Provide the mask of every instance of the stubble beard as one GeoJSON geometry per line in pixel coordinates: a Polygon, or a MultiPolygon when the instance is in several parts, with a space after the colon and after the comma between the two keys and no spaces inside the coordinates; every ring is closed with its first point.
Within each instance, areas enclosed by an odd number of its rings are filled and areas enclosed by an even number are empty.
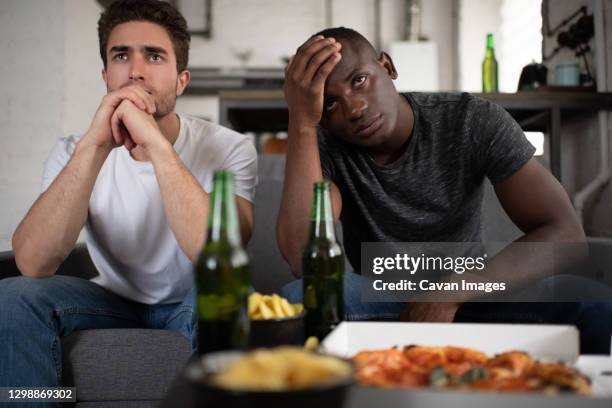
{"type": "Polygon", "coordinates": [[[153,115],[154,119],[158,120],[166,116],[174,111],[176,103],[176,85],[173,89],[168,91],[161,94],[161,98],[155,101],[156,112],[153,115]]]}

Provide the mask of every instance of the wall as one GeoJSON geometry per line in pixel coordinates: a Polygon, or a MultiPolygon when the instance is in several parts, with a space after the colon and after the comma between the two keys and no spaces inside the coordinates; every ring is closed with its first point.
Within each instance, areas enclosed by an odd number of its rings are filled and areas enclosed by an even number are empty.
{"type": "Polygon", "coordinates": [[[521,72],[524,66],[534,61],[540,62],[542,58],[542,40],[541,36],[542,26],[541,0],[502,0],[500,12],[501,21],[499,41],[497,41],[496,53],[499,61],[499,86],[501,92],[516,92],[521,72]]]}
{"type": "MultiPolygon", "coordinates": [[[[300,0],[225,0],[213,2],[213,35],[210,40],[195,36],[192,41],[191,66],[213,66],[224,67],[241,66],[242,62],[235,54],[250,49],[253,53],[246,66],[272,66],[283,67],[283,58],[292,55],[297,47],[311,35],[325,27],[325,0],[304,1],[300,0]]],[[[369,0],[334,0],[332,4],[331,22],[333,26],[342,25],[356,29],[370,39],[374,38],[373,2],[369,0]]],[[[391,41],[400,37],[402,33],[403,9],[403,0],[381,0],[381,14],[386,22],[381,29],[383,47],[391,41]]]]}
{"type": "Polygon", "coordinates": [[[457,21],[459,8],[457,0],[422,0],[422,30],[423,36],[436,43],[438,50],[438,66],[440,91],[446,91],[457,90],[460,88],[457,68],[458,62],[458,56],[457,49],[458,43],[457,38],[458,30],[457,21]]]}
{"type": "Polygon", "coordinates": [[[460,57],[458,66],[459,72],[459,88],[464,91],[473,92],[479,92],[482,90],[481,75],[482,70],[481,66],[485,51],[487,33],[493,33],[495,38],[499,38],[500,16],[500,8],[502,4],[502,0],[490,0],[486,1],[478,0],[461,0],[459,10],[459,36],[458,40],[460,57]]]}
{"type": "Polygon", "coordinates": [[[65,48],[64,71],[65,84],[63,130],[63,135],[80,134],[86,131],[102,97],[107,92],[101,74],[103,66],[99,52],[97,33],[97,21],[103,8],[94,0],[64,0],[65,20],[65,48]]]}
{"type": "Polygon", "coordinates": [[[43,163],[54,141],[62,132],[64,85],[64,17],[63,0],[3,0],[0,4],[0,49],[3,59],[0,69],[0,198],[0,251],[9,250],[12,234],[18,223],[39,193],[43,163]]]}

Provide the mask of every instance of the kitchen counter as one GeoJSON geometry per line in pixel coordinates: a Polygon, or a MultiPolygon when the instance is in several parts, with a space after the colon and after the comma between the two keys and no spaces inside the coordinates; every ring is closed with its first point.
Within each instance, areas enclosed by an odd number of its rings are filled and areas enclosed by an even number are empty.
{"type": "Polygon", "coordinates": [[[284,70],[281,68],[205,68],[189,68],[191,75],[191,80],[189,85],[185,91],[185,95],[215,95],[222,91],[235,90],[282,89],[284,80],[284,70]]]}

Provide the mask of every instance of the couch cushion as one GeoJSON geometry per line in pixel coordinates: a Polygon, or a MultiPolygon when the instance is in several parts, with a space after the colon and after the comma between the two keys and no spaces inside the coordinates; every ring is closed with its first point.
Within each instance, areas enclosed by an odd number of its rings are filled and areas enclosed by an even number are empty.
{"type": "MultiPolygon", "coordinates": [[[[56,272],[57,275],[62,275],[78,277],[86,279],[90,279],[98,275],[98,273],[89,255],[86,245],[84,244],[77,244],[65,260],[61,263],[56,272]]],[[[0,279],[21,275],[17,267],[12,250],[0,252],[0,279]]]]}
{"type": "Polygon", "coordinates": [[[247,247],[250,256],[252,279],[253,286],[256,290],[267,293],[272,292],[277,292],[280,287],[294,279],[289,267],[280,253],[276,238],[276,220],[280,204],[284,175],[285,155],[260,155],[258,159],[258,181],[254,201],[254,223],[253,234],[247,247]]]}
{"type": "Polygon", "coordinates": [[[77,401],[118,401],[141,400],[158,400],[162,398],[177,375],[187,362],[192,353],[188,340],[179,333],[162,330],[138,329],[102,329],[79,331],[62,339],[63,355],[63,385],[76,387],[77,401]]]}

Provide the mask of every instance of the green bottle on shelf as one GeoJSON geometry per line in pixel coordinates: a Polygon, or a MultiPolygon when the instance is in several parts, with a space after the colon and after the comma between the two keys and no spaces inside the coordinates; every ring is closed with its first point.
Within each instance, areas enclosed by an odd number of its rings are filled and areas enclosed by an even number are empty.
{"type": "Polygon", "coordinates": [[[495,55],[494,49],[493,34],[489,33],[487,36],[487,41],[485,57],[482,64],[482,89],[483,93],[493,93],[498,92],[498,64],[495,55]]]}

